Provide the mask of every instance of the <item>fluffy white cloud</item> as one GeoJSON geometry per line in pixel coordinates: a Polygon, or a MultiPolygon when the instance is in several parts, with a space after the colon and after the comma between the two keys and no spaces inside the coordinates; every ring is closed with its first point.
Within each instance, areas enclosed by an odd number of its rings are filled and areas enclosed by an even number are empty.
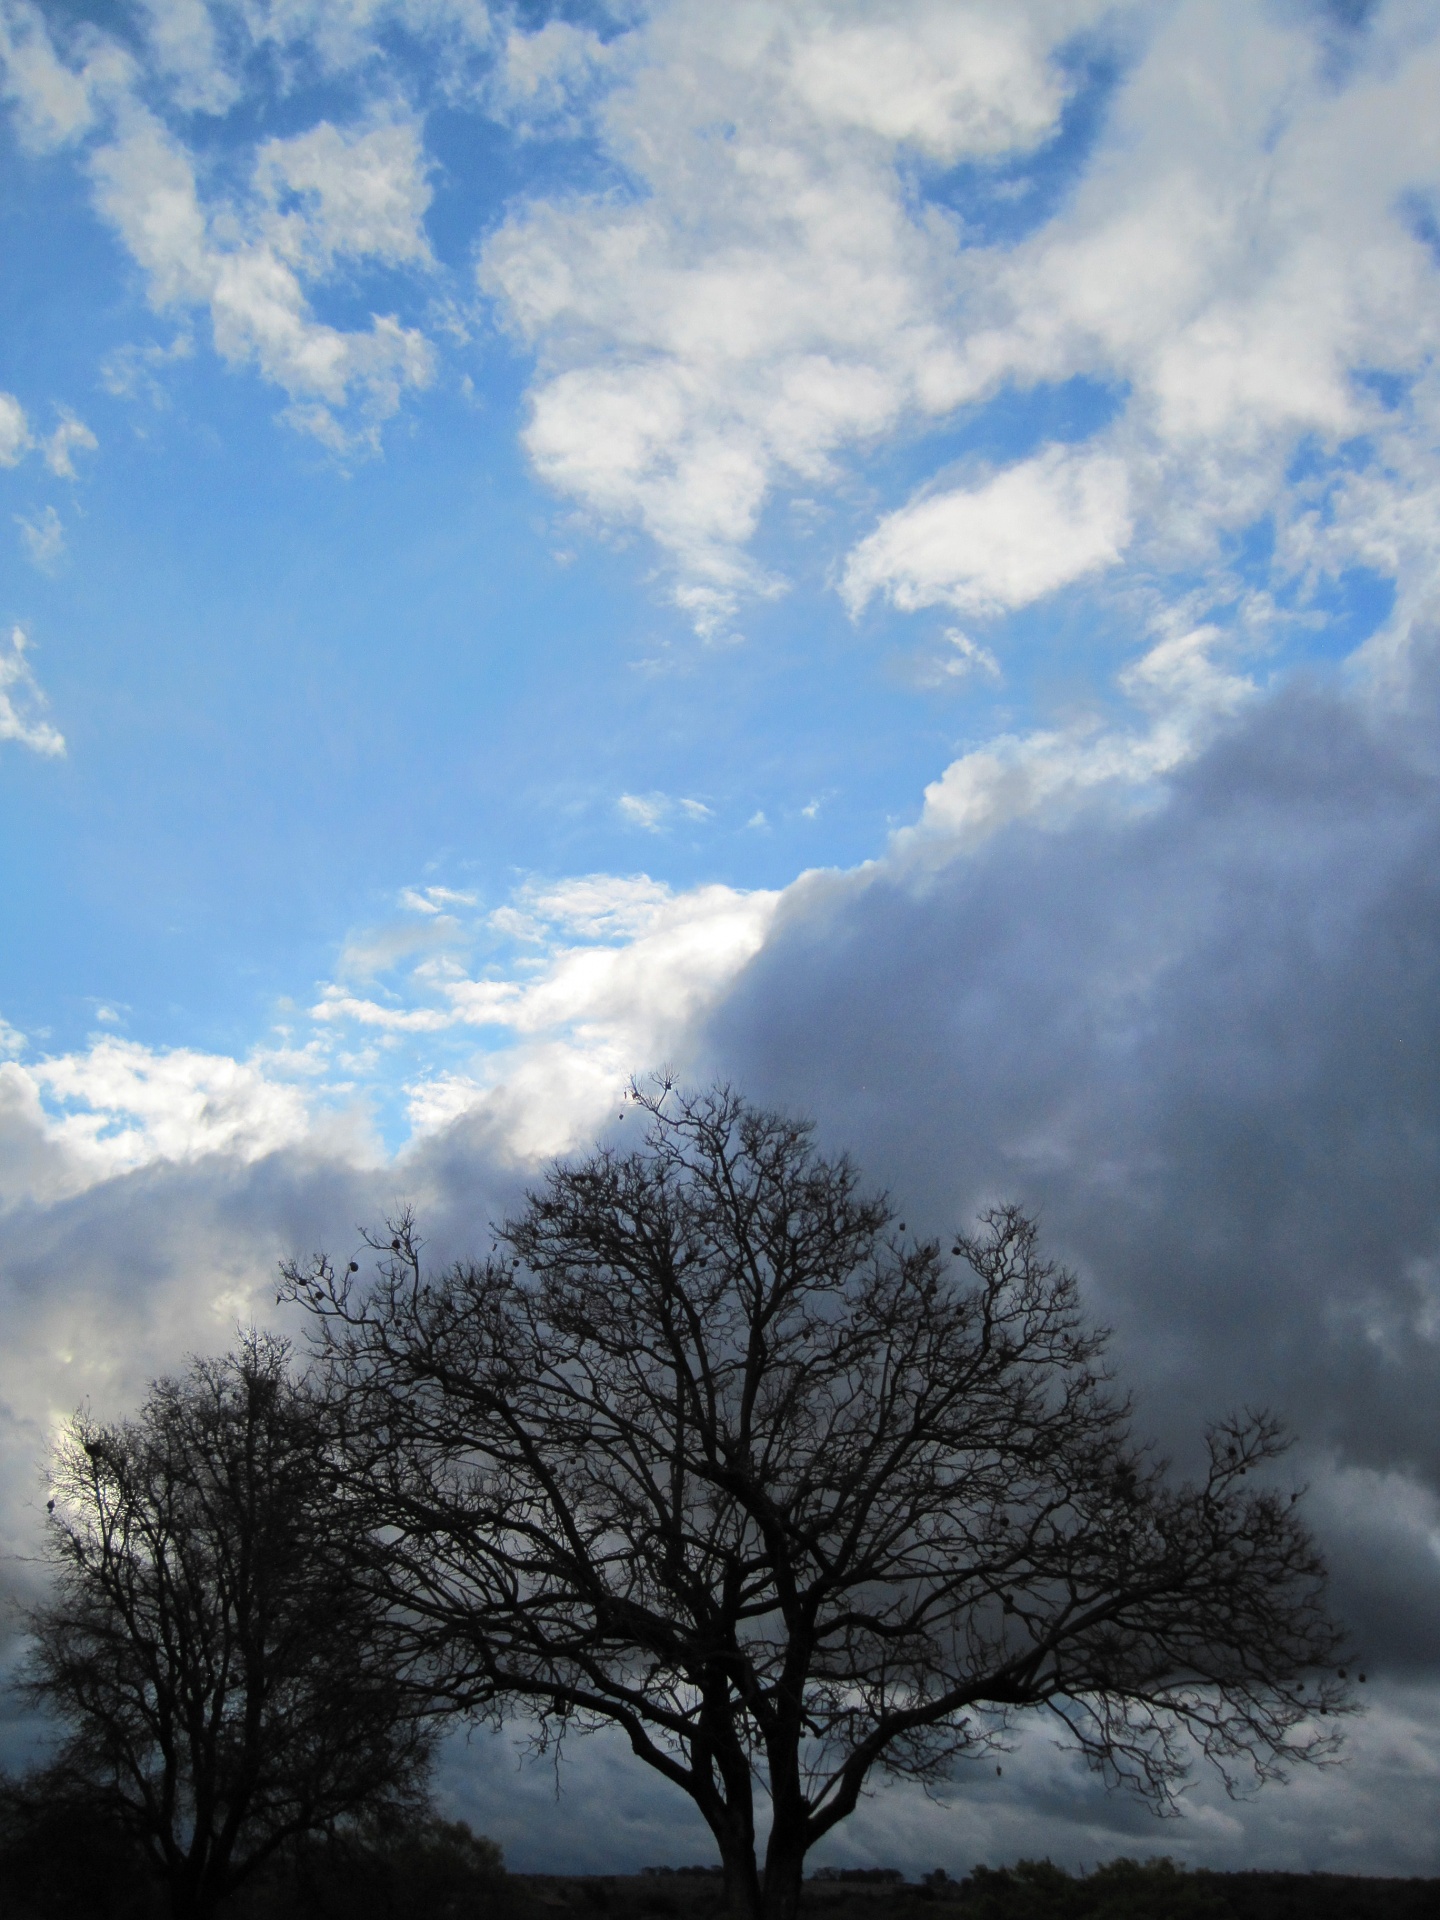
{"type": "MultiPolygon", "coordinates": [[[[1108,445],[1130,465],[1132,500],[1142,504],[1136,558],[1164,565],[1212,559],[1219,535],[1270,511],[1279,522],[1281,563],[1295,558],[1285,530],[1312,513],[1317,481],[1291,475],[1291,456],[1303,444],[1324,464],[1364,434],[1375,457],[1368,484],[1381,491],[1431,443],[1438,264],[1406,209],[1440,189],[1440,152],[1427,103],[1440,83],[1440,46],[1434,17],[1403,2],[1377,8],[1346,46],[1341,71],[1313,20],[1257,8],[1223,13],[1198,1],[1156,15],[1151,39],[1116,97],[1102,142],[1061,214],[1014,248],[973,260],[961,383],[979,397],[1005,383],[1060,381],[1081,374],[1124,385],[1127,403],[1108,445]],[[1365,382],[1378,369],[1402,376],[1402,397],[1387,406],[1365,382]]],[[[1350,541],[1346,495],[1327,477],[1326,535],[1338,560],[1350,541]]]]}
{"type": "MultiPolygon", "coordinates": [[[[25,1065],[13,1061],[2,1067],[10,1110],[37,1116],[43,1140],[50,1146],[49,1193],[72,1192],[158,1162],[178,1163],[221,1153],[246,1164],[301,1141],[315,1130],[312,1115],[301,1090],[266,1073],[263,1066],[186,1049],[156,1050],[108,1036],[86,1050],[25,1065]]],[[[23,1190],[3,1194],[8,1205],[27,1196],[23,1190]]]]}
{"type": "Polygon", "coordinates": [[[1120,687],[1131,703],[1131,715],[1116,722],[1089,715],[1063,729],[1041,729],[1025,735],[1000,735],[952,762],[925,790],[920,819],[892,835],[891,856],[900,867],[945,865],[1006,827],[1021,821],[1053,827],[1073,819],[1077,810],[1108,798],[1124,807],[1155,801],[1158,782],[1191,760],[1258,690],[1251,679],[1227,669],[1216,657],[1229,638],[1213,627],[1175,633],[1157,643],[1120,676],[1120,687]]]}
{"type": "Polygon", "coordinates": [[[337,982],[325,990],[312,1015],[337,1041],[350,1029],[392,1036],[452,1034],[467,1029],[490,1029],[489,1045],[455,1071],[421,1072],[410,1087],[409,1114],[417,1136],[424,1137],[464,1117],[493,1141],[493,1150],[504,1163],[530,1162],[583,1140],[598,1126],[631,1071],[675,1056],[693,1025],[724,991],[761,944],[781,896],[712,885],[677,894],[644,876],[594,875],[549,886],[532,883],[485,919],[488,930],[523,944],[515,966],[476,977],[447,956],[422,960],[396,998],[378,1001],[337,982]]]}
{"type": "Polygon", "coordinates": [[[127,91],[135,79],[134,63],[113,39],[83,25],[72,35],[72,58],[68,63],[57,55],[43,13],[31,0],[5,0],[0,6],[0,96],[11,103],[22,142],[33,150],[44,152],[65,146],[88,133],[107,104],[127,91]]]}
{"type": "Polygon", "coordinates": [[[322,275],[339,258],[371,258],[390,265],[429,265],[432,259],[423,220],[431,199],[425,156],[417,127],[409,122],[385,122],[368,128],[340,129],[324,121],[300,136],[266,141],[258,150],[254,171],[255,190],[265,209],[260,228],[276,254],[307,275],[322,275]]]}
{"type": "Polygon", "coordinates": [[[40,716],[46,701],[26,658],[29,644],[26,634],[17,625],[11,632],[8,647],[0,649],[0,742],[12,740],[42,755],[55,757],[65,754],[64,735],[40,716]]]}
{"type": "Polygon", "coordinates": [[[1035,146],[1054,130],[1066,94],[1062,75],[1050,59],[1058,35],[1076,32],[1087,22],[1087,10],[1050,6],[956,5],[950,0],[920,0],[920,4],[796,9],[788,53],[791,85],[822,124],[854,127],[889,142],[907,143],[948,164],[965,157],[989,157],[1035,146]]]}
{"type": "Polygon", "coordinates": [[[848,559],[842,590],[852,612],[859,612],[877,591],[906,611],[941,603],[974,613],[993,613],[1026,605],[1075,580],[1118,562],[1132,528],[1125,464],[1111,456],[1053,447],[1000,473],[981,486],[924,496],[885,518],[848,559]]]}
{"type": "Polygon", "coordinates": [[[241,90],[238,80],[228,71],[221,57],[215,22],[204,0],[138,0],[145,19],[153,62],[169,83],[171,95],[182,110],[217,114],[225,112],[239,97],[241,90]]]}
{"type": "Polygon", "coordinates": [[[907,150],[955,159],[1029,148],[1053,129],[1065,91],[1052,55],[1101,10],[949,4],[900,8],[740,5],[725,9],[679,0],[611,50],[617,82],[599,111],[605,140],[644,190],[637,196],[538,200],[514,214],[484,248],[480,283],[543,361],[525,442],[540,474],[605,518],[640,523],[679,561],[700,623],[721,623],[741,587],[762,584],[741,551],[777,478],[826,478],[836,452],[913,415],[945,410],[964,396],[955,342],[945,324],[957,245],[950,225],[916,212],[899,163],[907,150]]]}
{"type": "Polygon", "coordinates": [[[577,129],[580,117],[577,109],[585,104],[611,65],[610,47],[594,30],[552,19],[530,33],[513,27],[508,32],[490,95],[497,114],[519,128],[533,132],[577,129]]]}
{"type": "MultiPolygon", "coordinates": [[[[744,592],[771,588],[747,548],[777,485],[833,483],[838,456],[905,422],[942,417],[999,391],[1084,376],[1111,384],[1121,410],[1091,462],[1064,469],[1095,494],[1058,500],[1059,474],[1025,468],[1062,539],[1052,580],[1021,551],[948,576],[938,552],[915,574],[895,573],[896,602],[1002,610],[1127,550],[1135,565],[1223,568],[1222,535],[1270,511],[1277,517],[1279,562],[1315,571],[1348,563],[1358,516],[1423,512],[1411,466],[1433,467],[1437,265],[1415,213],[1440,190],[1432,101],[1440,79],[1435,18],[1406,0],[1375,8],[1338,54],[1315,14],[1187,3],[1126,9],[1123,75],[1070,193],[1021,240],[979,245],[962,215],[925,196],[936,166],[979,160],[966,190],[983,209],[1001,190],[982,162],[1007,155],[1006,191],[1029,193],[1022,157],[1055,130],[1066,90],[1056,49],[1097,22],[1099,8],[749,5],[719,10],[677,0],[607,46],[597,129],[638,190],[632,195],[538,197],[512,214],[483,250],[480,283],[539,357],[525,442],[540,475],[604,520],[642,525],[677,565],[676,597],[705,631],[723,625],[744,592]],[[1379,471],[1325,493],[1290,470],[1301,444],[1330,459],[1365,434],[1379,471]],[[1383,403],[1364,382],[1378,368],[1410,382],[1399,403],[1383,403]]],[[[857,593],[891,537],[948,534],[934,495],[914,520],[891,517],[861,549],[846,578],[857,593]]],[[[990,531],[955,501],[961,544],[990,531]]]]}

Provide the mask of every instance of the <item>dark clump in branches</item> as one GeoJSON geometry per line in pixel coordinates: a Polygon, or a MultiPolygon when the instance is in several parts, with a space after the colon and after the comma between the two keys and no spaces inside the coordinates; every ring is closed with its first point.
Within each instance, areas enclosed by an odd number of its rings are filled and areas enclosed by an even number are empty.
{"type": "Polygon", "coordinates": [[[32,1617],[28,1694],[57,1718],[66,1735],[51,1768],[19,1789],[40,1812],[71,1808],[126,1853],[138,1852],[165,1887],[175,1920],[204,1916],[300,1837],[388,1806],[417,1805],[429,1755],[423,1719],[400,1685],[384,1609],[375,1592],[370,1544],[335,1501],[334,1435],[322,1400],[290,1375],[284,1345],[257,1335],[224,1360],[197,1361],[183,1379],[158,1382],[137,1419],[106,1426],[77,1416],[53,1458],[49,1530],[52,1594],[32,1617]]]}
{"type": "Polygon", "coordinates": [[[618,1725],[638,1757],[691,1796],[716,1837],[735,1920],[791,1920],[809,1848],[849,1814],[874,1770],[931,1782],[1002,1742],[1017,1713],[1044,1709],[1103,1775],[1167,1806],[1196,1744],[1237,1786],[1331,1754],[1345,1689],[1323,1675],[1339,1644],[1322,1605],[1322,1565],[1288,1498],[1259,1474],[1285,1445],[1274,1420],[1241,1416],[1214,1429],[1201,1481],[1182,1486],[1137,1443],[1069,1274],[1041,1257],[1032,1223],[1014,1207],[995,1210],[953,1249],[905,1238],[884,1198],[865,1195],[850,1162],[819,1155],[809,1125],[754,1108],[725,1088],[692,1099],[665,1085],[633,1094],[649,1121],[644,1146],[555,1167],[488,1262],[427,1276],[408,1218],[377,1242],[383,1261],[373,1286],[319,1263],[287,1272],[292,1292],[312,1309],[331,1395],[344,1410],[346,1499],[387,1550],[384,1577],[396,1619],[438,1697],[467,1712],[528,1711],[542,1743],[568,1729],[618,1725]],[[769,1836],[757,1860],[757,1800],[768,1801],[769,1836]]]}

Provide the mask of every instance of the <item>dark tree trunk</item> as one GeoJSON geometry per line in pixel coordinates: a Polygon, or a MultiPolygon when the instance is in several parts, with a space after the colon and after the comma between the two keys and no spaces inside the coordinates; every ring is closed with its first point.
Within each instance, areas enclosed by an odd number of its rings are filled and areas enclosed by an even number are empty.
{"type": "Polygon", "coordinates": [[[720,1817],[707,1810],[707,1818],[721,1853],[726,1914],[729,1920],[762,1920],[762,1889],[755,1856],[753,1815],[749,1807],[738,1810],[725,1809],[729,1818],[720,1817]]]}
{"type": "Polygon", "coordinates": [[[766,1852],[761,1914],[763,1920],[797,1920],[800,1902],[806,1848],[800,1826],[787,1821],[782,1823],[778,1813],[766,1852]]]}
{"type": "Polygon", "coordinates": [[[220,1875],[213,1870],[213,1865],[200,1865],[192,1860],[185,1862],[169,1876],[169,1906],[170,1920],[212,1920],[218,1910],[226,1888],[220,1875]]]}
{"type": "Polygon", "coordinates": [[[216,1902],[209,1888],[187,1873],[171,1878],[169,1890],[169,1904],[170,1920],[210,1920],[215,1911],[216,1902]]]}
{"type": "Polygon", "coordinates": [[[732,1858],[723,1857],[725,1903],[728,1920],[762,1920],[762,1890],[752,1847],[732,1858]]]}

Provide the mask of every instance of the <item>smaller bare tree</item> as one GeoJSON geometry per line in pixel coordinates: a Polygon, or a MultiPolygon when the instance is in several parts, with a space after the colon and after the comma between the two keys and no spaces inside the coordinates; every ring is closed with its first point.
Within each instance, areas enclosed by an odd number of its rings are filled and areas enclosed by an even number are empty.
{"type": "Polygon", "coordinates": [[[50,1777],[94,1796],[138,1836],[168,1888],[174,1920],[200,1920],[289,1840],[381,1804],[413,1798],[424,1779],[429,1751],[424,1724],[394,1678],[381,1611],[364,1576],[366,1547],[337,1509],[330,1434],[323,1404],[290,1374],[285,1344],[257,1334],[224,1359],[196,1361],[183,1379],[157,1382],[138,1418],[109,1426],[77,1415],[54,1451],[49,1529],[54,1591],[33,1616],[27,1692],[57,1716],[67,1735],[50,1777]]]}
{"type": "Polygon", "coordinates": [[[792,1920],[808,1848],[850,1814],[875,1768],[928,1782],[1002,1741],[1017,1711],[1047,1709],[1101,1773],[1165,1805],[1182,1779],[1193,1742],[1234,1780],[1329,1755],[1345,1689],[1324,1671],[1339,1643],[1322,1604],[1323,1567],[1287,1496],[1258,1474],[1284,1447],[1271,1418],[1242,1417],[1215,1428],[1200,1483],[1183,1486],[1130,1436],[1129,1410],[1102,1365],[1104,1337],[1081,1318],[1073,1277],[1041,1257],[1031,1222],[1002,1208],[953,1248],[967,1283],[955,1284],[938,1243],[907,1239],[884,1198],[863,1196],[850,1163],[817,1155],[808,1124],[754,1109],[727,1089],[689,1099],[664,1086],[634,1093],[650,1124],[643,1148],[558,1166],[504,1233],[505,1254],[427,1279],[409,1220],[384,1238],[379,1280],[367,1288],[323,1262],[289,1269],[291,1290],[310,1307],[347,1429],[347,1491],[387,1540],[392,1601],[440,1695],[467,1710],[529,1709],[544,1739],[568,1726],[621,1728],[639,1758],[690,1796],[716,1836],[733,1920],[792,1920]],[[769,1835],[757,1861],[757,1796],[768,1802],[769,1835]]]}

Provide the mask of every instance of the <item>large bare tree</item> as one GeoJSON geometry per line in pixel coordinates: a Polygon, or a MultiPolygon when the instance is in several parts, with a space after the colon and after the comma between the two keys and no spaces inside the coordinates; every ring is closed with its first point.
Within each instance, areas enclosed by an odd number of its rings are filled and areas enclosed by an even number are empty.
{"type": "Polygon", "coordinates": [[[884,1198],[863,1195],[851,1164],[817,1154],[809,1125],[751,1107],[726,1088],[689,1098],[664,1084],[631,1090],[648,1132],[642,1146],[555,1167],[486,1261],[427,1277],[409,1218],[383,1237],[373,1283],[321,1261],[288,1270],[291,1290],[311,1308],[333,1391],[346,1412],[350,1491],[389,1540],[388,1587],[437,1692],[471,1712],[528,1709],[543,1740],[572,1727],[619,1726],[638,1757],[691,1797],[716,1837],[735,1920],[786,1920],[796,1911],[805,1852],[852,1811],[872,1770],[931,1781],[1000,1743],[1021,1710],[1047,1709],[1095,1767],[1162,1804],[1172,1798],[1196,1745],[1236,1781],[1330,1754],[1344,1698],[1316,1549],[1265,1470],[1284,1447],[1271,1418],[1240,1416],[1213,1429],[1204,1478],[1182,1486],[1135,1439],[1069,1274],[1041,1258],[1029,1219],[1002,1207],[952,1250],[907,1236],[884,1198]],[[757,1801],[769,1835],[757,1860],[757,1801]]]}
{"type": "Polygon", "coordinates": [[[373,1581],[363,1578],[367,1545],[336,1501],[331,1441],[323,1402],[291,1376],[283,1343],[257,1335],[224,1359],[195,1362],[185,1378],[157,1382],[137,1419],[106,1425],[79,1415],[62,1435],[52,1462],[49,1537],[53,1590],[34,1615],[28,1689],[65,1727],[65,1740],[43,1786],[87,1799],[137,1836],[166,1885],[175,1920],[199,1920],[292,1839],[386,1804],[404,1804],[423,1780],[429,1753],[423,1718],[398,1684],[373,1581]]]}

